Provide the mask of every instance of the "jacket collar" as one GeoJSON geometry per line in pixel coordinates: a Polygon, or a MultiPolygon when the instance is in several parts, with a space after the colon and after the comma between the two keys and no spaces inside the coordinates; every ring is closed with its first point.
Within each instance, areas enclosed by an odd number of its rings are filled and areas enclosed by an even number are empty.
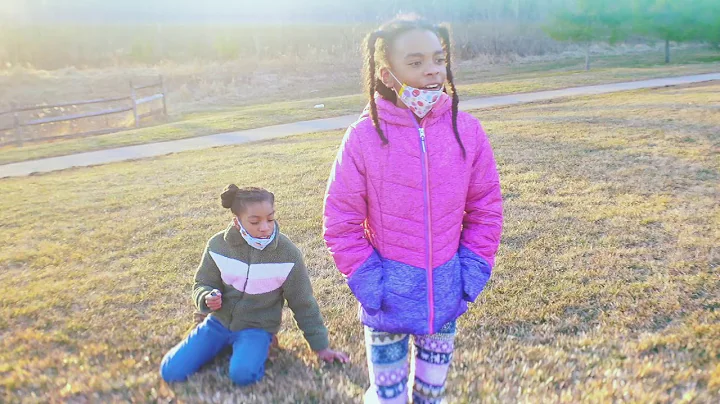
{"type": "MultiPolygon", "coordinates": [[[[441,93],[441,97],[426,116],[418,123],[414,114],[408,109],[397,106],[376,93],[375,97],[378,113],[379,120],[391,124],[403,126],[414,127],[418,125],[422,127],[430,126],[451,110],[452,106],[452,100],[450,96],[445,93],[441,93]]],[[[360,117],[370,117],[370,108],[368,103],[360,117]]]]}

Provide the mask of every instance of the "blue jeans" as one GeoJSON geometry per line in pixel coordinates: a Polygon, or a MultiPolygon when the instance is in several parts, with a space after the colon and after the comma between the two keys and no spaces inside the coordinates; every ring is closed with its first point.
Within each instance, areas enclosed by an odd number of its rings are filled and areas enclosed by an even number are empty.
{"type": "Polygon", "coordinates": [[[162,360],[160,371],[162,378],[167,382],[185,381],[188,377],[196,372],[206,363],[211,360],[226,346],[232,345],[233,352],[230,360],[229,371],[230,377],[235,384],[242,386],[250,385],[261,380],[264,375],[264,366],[272,338],[272,334],[262,329],[246,329],[233,332],[228,329],[218,320],[209,316],[199,325],[182,341],[168,352],[162,360]]]}

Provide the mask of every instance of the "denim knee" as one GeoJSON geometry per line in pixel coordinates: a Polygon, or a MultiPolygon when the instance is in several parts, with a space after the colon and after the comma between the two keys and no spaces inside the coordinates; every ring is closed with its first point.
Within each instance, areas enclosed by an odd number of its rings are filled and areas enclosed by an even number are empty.
{"type": "Polygon", "coordinates": [[[189,377],[180,367],[171,365],[172,361],[165,358],[162,362],[160,368],[160,374],[162,379],[169,383],[172,382],[177,382],[184,381],[189,377]]]}
{"type": "Polygon", "coordinates": [[[264,371],[263,367],[257,368],[253,368],[249,366],[241,364],[235,364],[231,363],[229,370],[229,375],[232,381],[237,385],[241,386],[245,386],[253,384],[260,381],[264,375],[264,371]]]}

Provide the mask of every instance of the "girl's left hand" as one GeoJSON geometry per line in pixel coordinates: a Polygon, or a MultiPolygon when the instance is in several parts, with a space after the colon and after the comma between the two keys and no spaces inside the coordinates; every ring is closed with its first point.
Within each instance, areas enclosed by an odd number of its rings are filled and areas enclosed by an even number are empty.
{"type": "Polygon", "coordinates": [[[329,348],[325,349],[317,352],[318,357],[322,360],[329,363],[333,362],[336,360],[342,363],[348,363],[349,359],[348,355],[344,353],[339,351],[335,351],[329,348]]]}

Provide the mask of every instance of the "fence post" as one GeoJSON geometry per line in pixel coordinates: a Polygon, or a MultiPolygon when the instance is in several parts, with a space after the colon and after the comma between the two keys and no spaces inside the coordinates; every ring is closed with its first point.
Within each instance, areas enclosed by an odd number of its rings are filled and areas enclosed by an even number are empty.
{"type": "Polygon", "coordinates": [[[135,88],[132,80],[130,80],[131,98],[132,103],[133,111],[135,126],[137,129],[139,126],[139,120],[137,104],[136,99],[137,99],[136,94],[135,88]]]}
{"type": "Polygon", "coordinates": [[[16,139],[16,145],[19,147],[23,145],[23,136],[22,129],[20,125],[19,116],[17,110],[16,112],[17,107],[15,102],[11,102],[11,112],[13,116],[13,126],[14,132],[16,139]]]}
{"type": "Polygon", "coordinates": [[[167,114],[166,93],[166,89],[164,83],[163,76],[159,75],[161,89],[162,95],[163,113],[166,118],[167,118],[167,114]]]}

